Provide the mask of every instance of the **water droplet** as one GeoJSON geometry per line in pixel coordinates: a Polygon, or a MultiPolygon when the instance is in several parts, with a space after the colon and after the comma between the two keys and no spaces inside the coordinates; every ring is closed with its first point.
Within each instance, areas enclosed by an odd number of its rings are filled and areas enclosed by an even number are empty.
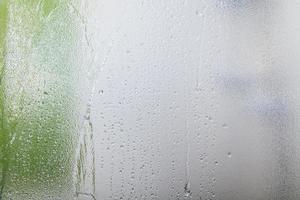
{"type": "Polygon", "coordinates": [[[191,183],[187,182],[184,187],[184,193],[186,198],[187,198],[191,197],[191,193],[192,195],[190,188],[190,184],[191,183]]]}

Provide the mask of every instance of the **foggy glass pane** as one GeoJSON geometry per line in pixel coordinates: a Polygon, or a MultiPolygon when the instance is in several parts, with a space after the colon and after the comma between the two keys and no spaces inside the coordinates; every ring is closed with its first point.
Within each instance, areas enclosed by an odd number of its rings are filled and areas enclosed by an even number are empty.
{"type": "Polygon", "coordinates": [[[0,200],[182,200],[300,200],[300,140],[299,136],[300,104],[300,69],[300,21],[299,16],[300,2],[296,0],[282,1],[276,0],[50,0],[0,0],[0,200]]]}

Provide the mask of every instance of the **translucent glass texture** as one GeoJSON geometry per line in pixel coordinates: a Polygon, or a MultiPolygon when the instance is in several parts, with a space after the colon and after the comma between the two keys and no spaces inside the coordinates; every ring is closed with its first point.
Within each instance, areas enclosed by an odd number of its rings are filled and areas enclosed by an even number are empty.
{"type": "Polygon", "coordinates": [[[262,0],[0,0],[0,200],[206,200],[300,200],[300,13],[300,0],[262,0]]]}

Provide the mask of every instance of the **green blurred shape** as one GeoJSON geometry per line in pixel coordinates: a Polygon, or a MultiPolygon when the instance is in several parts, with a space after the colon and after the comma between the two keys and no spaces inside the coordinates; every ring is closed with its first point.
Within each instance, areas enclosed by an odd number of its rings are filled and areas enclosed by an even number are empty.
{"type": "Polygon", "coordinates": [[[6,126],[7,126],[7,122],[6,118],[4,114],[5,110],[4,109],[4,92],[3,81],[4,71],[5,45],[5,41],[7,29],[7,24],[8,6],[7,8],[8,1],[6,0],[1,0],[0,3],[0,124],[0,171],[0,199],[2,199],[4,188],[8,171],[8,155],[9,151],[7,151],[8,147],[8,141],[9,133],[6,126]]]}
{"type": "Polygon", "coordinates": [[[70,199],[73,191],[73,171],[75,148],[77,133],[74,110],[76,66],[76,40],[77,36],[76,27],[68,0],[18,0],[4,1],[0,0],[0,58],[1,74],[0,97],[1,124],[0,131],[0,195],[0,199],[70,199]]]}

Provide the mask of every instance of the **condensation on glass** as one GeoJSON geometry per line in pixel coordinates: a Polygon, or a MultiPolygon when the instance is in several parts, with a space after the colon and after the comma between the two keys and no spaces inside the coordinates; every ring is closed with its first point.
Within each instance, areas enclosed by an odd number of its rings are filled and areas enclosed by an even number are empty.
{"type": "Polygon", "coordinates": [[[0,185],[0,200],[22,200],[26,199],[49,200],[117,200],[246,200],[295,200],[300,198],[299,126],[300,112],[299,68],[300,60],[300,22],[299,18],[300,2],[296,0],[283,1],[277,0],[128,0],[0,0],[0,185]]]}

